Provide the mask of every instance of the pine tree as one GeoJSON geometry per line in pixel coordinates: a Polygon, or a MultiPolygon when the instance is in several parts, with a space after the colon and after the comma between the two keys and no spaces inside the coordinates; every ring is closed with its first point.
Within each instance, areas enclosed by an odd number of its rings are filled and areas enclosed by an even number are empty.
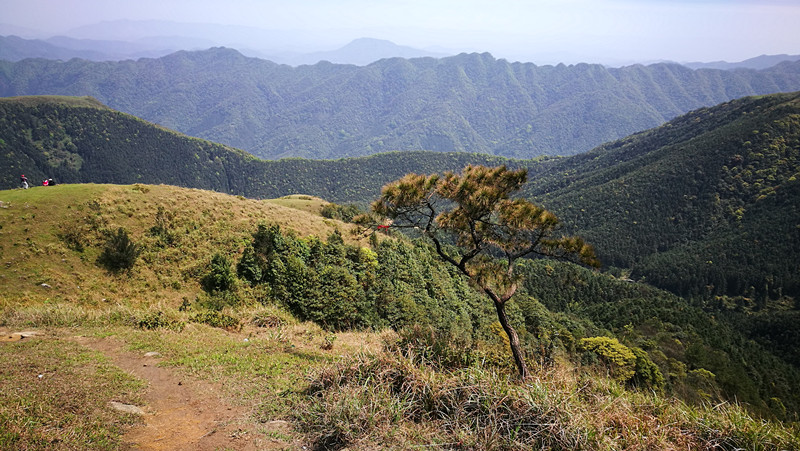
{"type": "Polygon", "coordinates": [[[518,281],[514,273],[516,260],[529,256],[537,256],[567,259],[593,266],[598,265],[593,249],[580,238],[557,236],[559,221],[554,214],[523,199],[512,199],[511,195],[520,190],[527,180],[527,169],[510,170],[504,166],[492,168],[481,166],[468,166],[459,174],[448,172],[441,176],[409,174],[383,187],[381,197],[372,204],[372,211],[391,220],[390,227],[416,229],[432,242],[438,255],[445,261],[453,265],[493,302],[499,321],[509,338],[513,358],[522,378],[527,379],[529,374],[517,332],[510,323],[504,307],[517,291],[518,281]]]}

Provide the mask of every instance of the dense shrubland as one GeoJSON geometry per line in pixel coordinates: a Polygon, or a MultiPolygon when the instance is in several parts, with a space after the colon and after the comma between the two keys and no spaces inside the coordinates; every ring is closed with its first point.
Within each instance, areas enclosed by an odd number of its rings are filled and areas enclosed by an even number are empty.
{"type": "Polygon", "coordinates": [[[739,100],[689,113],[663,126],[602,146],[587,154],[554,162],[550,173],[533,179],[526,193],[557,213],[574,233],[579,233],[595,245],[605,265],[631,270],[630,276],[690,298],[700,298],[713,303],[716,297],[745,296],[765,307],[768,302],[800,295],[800,279],[793,265],[784,263],[799,261],[800,230],[796,226],[800,217],[800,95],[794,93],[739,100]]]}

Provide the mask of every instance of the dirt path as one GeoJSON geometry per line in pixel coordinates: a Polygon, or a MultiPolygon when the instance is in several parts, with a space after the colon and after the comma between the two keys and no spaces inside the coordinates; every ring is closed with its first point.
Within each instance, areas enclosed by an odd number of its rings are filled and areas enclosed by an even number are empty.
{"type": "MultiPolygon", "coordinates": [[[[246,408],[232,405],[224,400],[222,390],[213,384],[184,376],[171,369],[158,367],[160,357],[125,351],[121,343],[111,338],[98,338],[76,337],[78,342],[107,356],[114,364],[148,383],[148,388],[144,396],[144,425],[132,428],[122,439],[131,449],[146,450],[215,450],[224,449],[245,450],[268,449],[292,449],[289,443],[271,440],[261,433],[254,433],[252,420],[248,423],[248,412],[246,408]]],[[[283,422],[273,422],[265,425],[265,429],[277,432],[288,432],[289,425],[283,422]]]]}

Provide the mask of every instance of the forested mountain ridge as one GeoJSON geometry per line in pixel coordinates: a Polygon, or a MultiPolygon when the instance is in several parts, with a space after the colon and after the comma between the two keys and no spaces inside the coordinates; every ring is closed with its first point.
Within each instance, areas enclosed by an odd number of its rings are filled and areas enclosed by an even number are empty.
{"type": "Polygon", "coordinates": [[[474,152],[520,158],[581,153],[601,144],[658,125],[684,112],[741,97],[800,89],[800,62],[784,63],[765,70],[694,70],[675,64],[639,65],[615,69],[589,64],[546,66],[497,60],[488,54],[463,54],[447,58],[385,59],[363,67],[323,63],[295,68],[247,57],[231,49],[218,48],[200,52],[179,52],[157,59],[96,63],[77,59],[66,62],[31,59],[13,63],[0,61],[0,96],[43,94],[93,96],[109,106],[184,133],[240,148],[264,158],[290,157],[333,158],[356,156],[396,150],[420,150],[474,152]]]}
{"type": "Polygon", "coordinates": [[[0,99],[0,186],[4,188],[18,187],[20,174],[24,174],[35,184],[46,178],[53,178],[60,183],[166,184],[212,190],[256,198],[273,198],[293,194],[312,194],[333,202],[368,202],[379,195],[382,185],[409,172],[434,172],[459,169],[469,164],[497,165],[502,164],[520,165],[524,162],[494,156],[463,153],[397,152],[359,158],[329,161],[325,160],[287,159],[276,161],[260,160],[243,151],[188,136],[160,127],[130,115],[109,109],[94,99],[52,96],[36,96],[0,99]]]}
{"type": "Polygon", "coordinates": [[[745,295],[763,304],[767,298],[778,298],[782,295],[798,296],[800,285],[796,265],[800,258],[800,208],[800,93],[793,93],[737,100],[712,108],[696,110],[657,128],[605,145],[585,154],[552,162],[549,169],[554,172],[534,178],[527,188],[527,194],[558,213],[573,232],[579,233],[596,245],[605,264],[633,269],[633,277],[644,277],[653,284],[684,295],[709,297],[717,295],[745,295]]]}

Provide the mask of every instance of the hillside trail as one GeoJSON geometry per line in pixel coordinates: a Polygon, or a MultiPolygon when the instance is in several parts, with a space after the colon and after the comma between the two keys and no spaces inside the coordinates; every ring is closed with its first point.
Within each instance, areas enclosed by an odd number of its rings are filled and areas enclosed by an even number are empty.
{"type": "Polygon", "coordinates": [[[224,400],[224,394],[221,386],[183,375],[174,370],[158,366],[160,358],[149,354],[126,351],[122,343],[110,337],[102,338],[74,337],[78,343],[102,353],[121,369],[147,382],[148,386],[143,396],[144,406],[143,425],[133,426],[123,437],[124,446],[130,449],[151,451],[164,450],[211,450],[230,449],[234,450],[295,449],[301,447],[279,440],[273,440],[263,433],[275,432],[284,435],[290,432],[289,424],[282,421],[275,421],[264,424],[258,433],[253,431],[254,423],[248,420],[249,409],[234,405],[224,400]]]}

